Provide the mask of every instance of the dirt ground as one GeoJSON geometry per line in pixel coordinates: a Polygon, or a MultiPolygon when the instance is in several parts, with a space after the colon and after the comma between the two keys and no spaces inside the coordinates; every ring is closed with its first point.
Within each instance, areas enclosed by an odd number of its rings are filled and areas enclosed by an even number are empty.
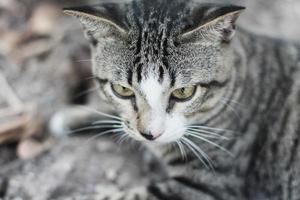
{"type": "MultiPolygon", "coordinates": [[[[77,62],[89,59],[89,52],[87,43],[83,40],[79,25],[71,19],[58,13],[61,7],[82,4],[83,1],[52,1],[49,8],[49,1],[45,3],[47,10],[54,11],[47,13],[42,10],[36,16],[31,13],[45,1],[29,0],[25,1],[11,0],[6,1],[2,0],[0,4],[0,72],[19,98],[20,106],[17,100],[5,93],[0,100],[0,110],[10,106],[17,108],[22,107],[31,108],[30,117],[47,121],[54,112],[70,104],[90,102],[86,99],[74,100],[74,94],[92,86],[83,84],[84,88],[78,87],[78,81],[90,76],[88,69],[91,62],[77,62]],[[49,74],[48,78],[42,74],[49,74]]],[[[42,150],[32,159],[20,159],[20,148],[16,144],[25,137],[19,135],[0,145],[0,200],[37,200],[60,199],[96,199],[102,195],[126,189],[147,182],[145,178],[151,173],[158,174],[151,169],[147,167],[149,163],[156,162],[154,158],[137,145],[130,143],[126,145],[118,145],[113,139],[103,138],[89,140],[89,136],[74,137],[52,140],[46,146],[47,151],[42,150]],[[146,165],[141,165],[141,161],[145,161],[146,165]]],[[[244,27],[258,33],[300,42],[299,34],[300,4],[299,0],[253,0],[246,2],[242,0],[235,0],[238,4],[247,5],[247,9],[239,22],[244,27]]],[[[35,144],[25,143],[22,150],[26,157],[26,147],[29,152],[35,144]]],[[[1,125],[12,119],[1,117],[0,111],[0,144],[1,144],[1,125]]],[[[37,125],[39,132],[46,129],[42,123],[37,125]]],[[[28,111],[16,116],[27,116],[28,111]]],[[[43,137],[35,136],[39,140],[43,140],[43,137]]],[[[5,91],[0,85],[0,90],[5,91]]]]}
{"type": "MultiPolygon", "coordinates": [[[[5,160],[6,163],[1,165],[0,176],[0,182],[1,188],[0,193],[5,200],[16,199],[32,200],[61,199],[77,199],[81,200],[88,199],[97,199],[103,195],[125,190],[132,187],[137,187],[142,184],[146,184],[145,176],[150,170],[140,165],[141,159],[148,157],[142,150],[135,154],[129,153],[132,149],[121,148],[110,140],[106,139],[88,141],[87,138],[69,138],[55,142],[50,151],[46,152],[34,159],[26,161],[16,160],[5,160]]],[[[0,155],[7,154],[6,148],[1,148],[0,155]]],[[[141,149],[137,145],[136,149],[141,149]]]]}

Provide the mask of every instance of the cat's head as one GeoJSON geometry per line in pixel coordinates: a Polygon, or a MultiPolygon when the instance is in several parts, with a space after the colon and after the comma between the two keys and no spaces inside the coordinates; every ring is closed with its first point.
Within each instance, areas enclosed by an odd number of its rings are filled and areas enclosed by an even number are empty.
{"type": "Polygon", "coordinates": [[[165,143],[173,142],[184,136],[189,125],[210,119],[225,106],[220,101],[229,94],[229,88],[233,74],[232,69],[233,62],[230,51],[230,45],[235,29],[235,22],[244,7],[228,5],[194,3],[189,1],[159,0],[152,1],[146,0],[140,0],[129,3],[119,4],[111,3],[103,4],[99,6],[68,9],[65,12],[78,18],[84,27],[86,36],[92,44],[93,72],[98,81],[101,96],[115,106],[124,122],[123,127],[130,136],[138,140],[165,143]]]}

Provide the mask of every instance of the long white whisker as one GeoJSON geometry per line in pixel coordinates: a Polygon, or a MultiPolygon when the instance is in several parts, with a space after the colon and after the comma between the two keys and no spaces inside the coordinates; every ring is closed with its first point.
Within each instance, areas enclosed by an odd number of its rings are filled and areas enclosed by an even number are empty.
{"type": "Polygon", "coordinates": [[[187,131],[201,135],[205,137],[220,139],[227,140],[231,140],[228,137],[217,134],[212,132],[206,131],[199,129],[189,129],[188,127],[187,131]]]}
{"type": "Polygon", "coordinates": [[[120,128],[123,126],[119,125],[106,125],[100,126],[100,125],[98,126],[92,126],[76,129],[72,131],[66,133],[68,134],[68,135],[84,131],[97,129],[110,128],[120,128]]]}
{"type": "Polygon", "coordinates": [[[121,139],[119,144],[121,145],[123,143],[128,139],[130,138],[128,134],[124,134],[124,137],[121,139]]]}
{"type": "Polygon", "coordinates": [[[92,137],[88,139],[86,143],[90,142],[92,140],[97,139],[97,138],[107,134],[110,133],[114,133],[123,132],[123,128],[118,128],[120,129],[114,129],[106,131],[100,133],[95,135],[96,136],[92,136],[92,137]]]}
{"type": "Polygon", "coordinates": [[[205,152],[198,146],[193,142],[187,138],[186,138],[189,143],[198,151],[199,151],[204,158],[205,158],[209,165],[212,170],[214,171],[214,167],[213,162],[205,152]]]}
{"type": "Polygon", "coordinates": [[[185,157],[183,151],[180,141],[175,141],[180,151],[181,157],[184,158],[185,157]]]}
{"type": "Polygon", "coordinates": [[[179,140],[178,143],[179,147],[181,150],[183,154],[183,159],[187,158],[187,156],[186,152],[184,148],[184,145],[183,145],[181,140],[179,140]]]}
{"type": "Polygon", "coordinates": [[[76,96],[72,98],[75,99],[76,99],[82,96],[93,92],[99,89],[101,87],[97,86],[96,87],[83,91],[76,95],[74,95],[76,96]]]}
{"type": "Polygon", "coordinates": [[[123,120],[119,117],[105,113],[104,113],[100,111],[94,110],[88,107],[84,106],[79,106],[82,108],[91,112],[93,112],[102,116],[108,117],[114,119],[122,121],[120,120],[123,120]]]}
{"type": "MultiPolygon", "coordinates": [[[[191,144],[188,143],[190,142],[184,141],[186,140],[181,141],[187,146],[187,148],[191,150],[194,154],[204,165],[207,169],[211,169],[207,163],[207,161],[205,162],[202,158],[201,156],[203,156],[200,151],[199,153],[198,153],[191,144]],[[200,152],[201,155],[199,155],[200,152]]],[[[183,139],[185,139],[184,137],[183,139]]]]}
{"type": "Polygon", "coordinates": [[[197,125],[189,125],[191,126],[187,126],[187,128],[200,128],[206,130],[204,129],[209,130],[221,132],[236,133],[235,131],[225,129],[215,128],[205,126],[197,125]]]}
{"type": "Polygon", "coordinates": [[[87,77],[81,80],[85,81],[92,80],[98,77],[96,76],[91,76],[87,77]]]}
{"type": "Polygon", "coordinates": [[[220,98],[223,100],[230,103],[233,103],[238,106],[244,107],[246,105],[244,104],[243,104],[237,101],[231,99],[225,98],[220,98]]]}
{"type": "Polygon", "coordinates": [[[185,144],[195,155],[205,166],[208,169],[210,169],[214,170],[214,168],[209,158],[207,158],[206,154],[197,146],[192,142],[188,139],[184,137],[182,139],[183,144],[185,144]],[[202,158],[198,153],[198,152],[203,156],[206,161],[206,163],[202,158]]]}
{"type": "Polygon", "coordinates": [[[123,122],[119,120],[101,120],[99,121],[93,122],[92,125],[105,124],[122,124],[123,122]]]}
{"type": "Polygon", "coordinates": [[[78,60],[74,62],[91,62],[92,60],[93,59],[88,59],[86,60],[78,60]]]}
{"type": "Polygon", "coordinates": [[[205,134],[202,133],[189,130],[185,131],[188,133],[189,133],[201,136],[201,137],[213,139],[218,140],[230,140],[226,138],[224,138],[221,136],[217,136],[205,134]]]}
{"type": "Polygon", "coordinates": [[[234,157],[234,155],[226,149],[223,147],[207,139],[205,139],[205,138],[195,134],[191,133],[189,133],[189,135],[199,139],[212,145],[216,147],[225,152],[231,156],[234,157]]]}
{"type": "Polygon", "coordinates": [[[228,103],[225,101],[221,99],[220,98],[220,102],[221,102],[225,105],[236,115],[237,119],[240,119],[240,117],[238,113],[233,106],[228,103]]]}
{"type": "Polygon", "coordinates": [[[121,141],[128,136],[126,135],[128,134],[124,133],[119,136],[115,136],[118,137],[119,137],[117,141],[115,141],[119,144],[121,144],[121,141]]]}

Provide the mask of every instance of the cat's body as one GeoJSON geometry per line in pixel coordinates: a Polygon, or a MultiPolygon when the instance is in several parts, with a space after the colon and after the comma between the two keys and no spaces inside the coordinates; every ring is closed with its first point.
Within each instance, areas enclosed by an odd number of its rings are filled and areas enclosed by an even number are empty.
{"type": "MultiPolygon", "coordinates": [[[[231,99],[225,112],[220,113],[217,118],[209,123],[210,126],[231,130],[236,130],[235,138],[224,145],[234,156],[232,157],[221,151],[207,151],[215,164],[215,171],[208,170],[200,163],[196,164],[171,157],[169,161],[171,165],[169,172],[175,173],[175,188],[174,194],[184,200],[189,195],[189,199],[243,199],[264,200],[299,199],[300,195],[300,165],[299,161],[300,107],[299,103],[300,87],[300,56],[299,45],[293,44],[262,36],[254,35],[241,29],[232,43],[236,53],[237,64],[235,67],[239,74],[235,89],[237,93],[235,98],[231,99]]],[[[161,159],[166,159],[166,154],[162,154],[161,159]]]]}
{"type": "Polygon", "coordinates": [[[126,8],[110,4],[99,11],[82,9],[66,11],[80,19],[92,44],[94,74],[98,77],[102,96],[114,105],[124,121],[123,128],[131,137],[142,141],[151,140],[146,145],[162,162],[166,170],[166,178],[136,190],[125,191],[124,196],[112,195],[111,199],[142,199],[215,200],[241,200],[245,199],[262,200],[295,200],[300,198],[300,149],[299,144],[300,122],[300,48],[296,45],[251,34],[243,30],[239,30],[233,39],[234,23],[242,7],[221,7],[210,4],[197,4],[181,1],[135,1],[126,8]],[[181,150],[184,144],[187,148],[187,159],[182,159],[183,151],[169,151],[167,143],[178,141],[181,150]],[[194,85],[198,85],[193,93],[185,93],[194,85]],[[178,97],[177,88],[181,89],[182,95],[178,97]],[[154,140],[163,144],[152,144],[154,140]],[[189,98],[180,99],[183,95],[189,98]]]}
{"type": "Polygon", "coordinates": [[[236,137],[225,146],[234,156],[233,158],[221,152],[209,153],[210,156],[215,154],[213,159],[216,164],[216,174],[202,168],[197,174],[197,170],[191,172],[190,177],[182,183],[197,187],[197,183],[201,183],[198,187],[216,199],[281,199],[298,199],[300,195],[299,170],[299,129],[300,120],[299,89],[299,46],[269,38],[253,35],[242,30],[236,37],[233,46],[237,53],[238,63],[244,63],[235,66],[240,76],[235,89],[240,92],[229,104],[226,112],[221,113],[216,120],[212,120],[210,126],[238,131],[236,137]],[[191,182],[196,174],[200,176],[191,182]]]}
{"type": "MultiPolygon", "coordinates": [[[[239,101],[246,105],[245,113],[241,114],[246,118],[243,125],[239,129],[247,137],[253,136],[253,145],[249,146],[249,150],[245,152],[245,156],[249,157],[245,187],[249,189],[247,194],[254,199],[298,199],[300,195],[299,170],[299,154],[300,114],[299,93],[300,83],[299,79],[300,73],[300,56],[299,45],[293,44],[289,44],[283,41],[242,33],[239,38],[243,45],[246,56],[246,64],[247,76],[241,89],[245,92],[239,101]]],[[[250,138],[244,140],[246,145],[252,143],[250,138]]],[[[239,150],[243,152],[244,146],[239,150]]]]}

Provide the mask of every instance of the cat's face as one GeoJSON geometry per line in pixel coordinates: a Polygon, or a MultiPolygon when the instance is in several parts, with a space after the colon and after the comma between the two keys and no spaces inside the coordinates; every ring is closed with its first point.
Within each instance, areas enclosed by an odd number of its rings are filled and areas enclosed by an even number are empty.
{"type": "Polygon", "coordinates": [[[232,61],[230,55],[230,43],[234,30],[234,24],[239,12],[243,8],[230,6],[224,7],[204,4],[196,9],[194,5],[180,2],[166,8],[167,1],[159,1],[154,4],[143,2],[135,2],[122,7],[111,4],[107,6],[101,6],[102,12],[98,11],[97,16],[79,10],[66,11],[78,17],[84,25],[88,38],[92,41],[93,71],[98,81],[101,96],[113,105],[119,113],[123,121],[122,125],[126,133],[137,140],[164,143],[175,142],[185,135],[187,127],[195,123],[204,122],[224,106],[221,102],[227,96],[232,76],[232,61]],[[113,12],[117,12],[119,19],[123,18],[120,12],[126,11],[126,20],[113,21],[111,17],[104,17],[109,9],[113,12]]]}

